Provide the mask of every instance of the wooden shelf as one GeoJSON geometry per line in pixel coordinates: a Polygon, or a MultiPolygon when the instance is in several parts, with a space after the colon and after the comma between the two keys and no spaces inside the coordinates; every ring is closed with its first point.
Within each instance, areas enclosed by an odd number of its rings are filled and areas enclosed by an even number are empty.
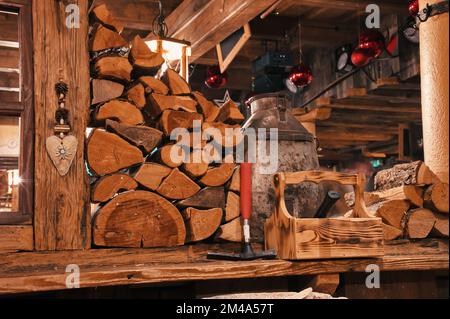
{"type": "Polygon", "coordinates": [[[80,281],[81,288],[104,286],[127,285],[225,279],[290,276],[312,275],[353,272],[364,272],[368,264],[376,264],[384,271],[429,271],[449,269],[449,249],[448,240],[426,240],[417,242],[397,241],[385,244],[386,255],[379,259],[352,259],[292,262],[279,260],[269,261],[240,262],[208,261],[205,256],[207,251],[230,251],[239,247],[232,245],[204,245],[186,246],[175,249],[109,249],[67,252],[46,252],[14,253],[0,255],[0,294],[23,293],[66,289],[66,265],[77,264],[81,271],[80,281]]]}

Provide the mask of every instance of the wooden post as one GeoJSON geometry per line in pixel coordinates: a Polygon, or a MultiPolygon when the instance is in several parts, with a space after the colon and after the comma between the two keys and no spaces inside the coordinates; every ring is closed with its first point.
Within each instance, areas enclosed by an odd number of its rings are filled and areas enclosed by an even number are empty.
{"type": "MultiPolygon", "coordinates": [[[[90,98],[89,87],[89,60],[87,44],[88,28],[88,0],[55,1],[51,0],[33,0],[32,6],[33,16],[35,94],[35,123],[36,127],[35,144],[35,208],[34,212],[35,244],[36,250],[69,250],[88,249],[90,245],[90,219],[88,182],[84,164],[84,139],[87,123],[90,98]],[[57,99],[54,86],[60,79],[68,84],[69,91],[66,106],[70,113],[69,120],[71,127],[71,134],[78,138],[78,147],[76,156],[67,176],[61,177],[53,165],[47,153],[45,145],[46,139],[54,134],[55,114],[57,107],[57,99]],[[70,3],[79,7],[80,28],[67,28],[66,19],[71,13],[66,13],[66,8],[70,3]]],[[[72,14],[77,15],[76,9],[72,14]]]]}

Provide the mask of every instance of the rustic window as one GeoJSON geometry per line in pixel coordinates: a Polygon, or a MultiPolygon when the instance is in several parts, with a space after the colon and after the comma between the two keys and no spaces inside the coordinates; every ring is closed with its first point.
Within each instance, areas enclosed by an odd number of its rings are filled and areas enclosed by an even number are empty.
{"type": "Polygon", "coordinates": [[[32,220],[33,200],[33,150],[34,145],[33,89],[32,54],[31,0],[10,0],[4,1],[0,0],[0,224],[31,224],[32,220]]]}

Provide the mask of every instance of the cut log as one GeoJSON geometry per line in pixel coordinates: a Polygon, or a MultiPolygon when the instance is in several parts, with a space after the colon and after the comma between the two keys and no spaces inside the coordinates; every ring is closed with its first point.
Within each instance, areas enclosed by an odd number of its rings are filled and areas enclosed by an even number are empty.
{"type": "Polygon", "coordinates": [[[106,56],[99,59],[95,62],[94,67],[93,74],[95,78],[109,79],[123,83],[130,82],[131,78],[132,67],[127,58],[121,57],[112,57],[106,56]]]}
{"type": "Polygon", "coordinates": [[[152,152],[162,141],[163,133],[156,129],[145,126],[137,126],[120,123],[112,120],[106,120],[106,127],[110,130],[134,145],[137,146],[147,154],[152,152]]]}
{"type": "Polygon", "coordinates": [[[396,165],[392,168],[378,172],[375,178],[375,190],[380,191],[389,189],[405,185],[416,185],[421,186],[426,185],[430,185],[436,182],[437,178],[431,171],[424,163],[420,161],[409,163],[396,165]]]}
{"type": "MultiPolygon", "coordinates": [[[[381,200],[379,194],[378,196],[378,192],[365,192],[364,195],[364,201],[366,205],[366,206],[370,206],[380,201],[381,200]]],[[[344,197],[346,204],[349,207],[354,207],[355,201],[355,192],[345,193],[344,197]]]]}
{"type": "Polygon", "coordinates": [[[90,51],[96,52],[110,49],[115,48],[124,48],[122,47],[128,48],[129,46],[128,42],[118,33],[107,28],[100,24],[94,25],[94,29],[90,38],[90,51]]]}
{"type": "Polygon", "coordinates": [[[367,209],[371,214],[377,217],[382,217],[383,222],[400,230],[404,228],[403,224],[404,218],[410,207],[410,203],[405,200],[387,200],[389,201],[384,201],[371,206],[368,206],[367,209]]]}
{"type": "Polygon", "coordinates": [[[133,146],[118,136],[96,128],[92,133],[87,142],[87,162],[92,172],[97,175],[102,176],[116,172],[122,169],[130,167],[144,162],[143,154],[137,147],[133,146]]]}
{"type": "Polygon", "coordinates": [[[224,104],[220,109],[219,113],[215,121],[220,122],[222,122],[232,124],[237,124],[242,123],[245,119],[244,115],[242,114],[236,104],[231,100],[230,100],[224,104]]]}
{"type": "Polygon", "coordinates": [[[202,157],[202,151],[200,150],[195,150],[190,154],[190,158],[189,163],[184,163],[182,166],[182,170],[190,177],[194,179],[202,176],[206,174],[207,172],[209,167],[208,163],[203,162],[202,157]],[[200,161],[196,161],[196,160],[200,159],[200,161]]]}
{"type": "Polygon", "coordinates": [[[424,197],[425,202],[425,206],[430,209],[444,213],[449,213],[449,184],[445,183],[439,182],[427,188],[424,197]]]}
{"type": "Polygon", "coordinates": [[[163,182],[157,190],[159,194],[169,199],[174,200],[183,200],[189,198],[193,196],[200,191],[200,187],[186,175],[178,170],[179,169],[174,169],[171,173],[163,182]]]}
{"type": "Polygon", "coordinates": [[[170,144],[168,145],[163,146],[165,147],[160,148],[155,156],[156,161],[157,161],[163,164],[168,167],[173,168],[177,168],[181,166],[185,160],[186,154],[183,148],[177,145],[174,145],[170,144]]]}
{"type": "Polygon", "coordinates": [[[229,223],[222,225],[219,229],[215,237],[216,240],[221,240],[231,242],[242,242],[243,235],[242,226],[242,222],[240,218],[236,218],[238,219],[235,219],[229,223]]]}
{"type": "Polygon", "coordinates": [[[146,106],[146,101],[145,90],[144,86],[140,83],[138,83],[134,85],[127,91],[126,95],[128,100],[134,104],[137,108],[142,109],[146,106]]]}
{"type": "Polygon", "coordinates": [[[438,214],[440,213],[435,213],[436,222],[433,228],[432,233],[433,237],[440,237],[449,238],[449,220],[448,215],[438,214]]]}
{"type": "Polygon", "coordinates": [[[214,142],[221,146],[226,148],[230,148],[234,147],[238,145],[242,142],[244,137],[241,131],[241,127],[238,125],[230,125],[222,123],[209,123],[205,122],[202,127],[204,134],[208,136],[214,140],[214,142]]]}
{"type": "Polygon", "coordinates": [[[160,80],[150,76],[142,76],[144,77],[140,77],[138,81],[144,86],[147,94],[155,93],[163,95],[167,95],[169,92],[169,88],[161,81],[160,80]]]}
{"type": "Polygon", "coordinates": [[[160,114],[166,110],[173,110],[178,111],[182,110],[188,112],[194,113],[197,112],[196,103],[194,100],[189,97],[185,96],[167,96],[159,94],[154,93],[149,96],[149,107],[148,105],[149,114],[154,117],[158,117],[160,114]]]}
{"type": "Polygon", "coordinates": [[[101,178],[97,181],[92,189],[91,194],[91,201],[95,203],[101,203],[106,202],[113,198],[116,194],[122,191],[126,191],[135,190],[138,186],[137,182],[133,178],[126,174],[114,174],[112,175],[108,175],[101,178]]]}
{"type": "MultiPolygon", "coordinates": [[[[383,191],[373,192],[368,192],[364,193],[364,200],[367,206],[370,206],[377,203],[381,201],[396,200],[405,200],[409,201],[414,205],[418,207],[423,207],[423,189],[417,186],[413,185],[406,185],[394,188],[383,191]]],[[[353,192],[345,194],[345,199],[348,206],[353,207],[354,205],[354,193],[353,192]]]]}
{"type": "Polygon", "coordinates": [[[124,27],[124,23],[115,19],[110,12],[105,4],[101,4],[101,5],[95,7],[92,11],[90,17],[91,21],[90,22],[91,25],[97,22],[119,33],[123,31],[124,27]]]}
{"type": "Polygon", "coordinates": [[[225,209],[225,191],[223,187],[209,187],[201,190],[196,194],[192,197],[185,200],[179,202],[178,205],[181,207],[193,207],[201,209],[205,209],[218,208],[225,209]]]}
{"type": "Polygon", "coordinates": [[[216,104],[206,99],[202,93],[198,92],[193,92],[192,94],[197,101],[201,109],[204,116],[205,123],[206,122],[214,122],[216,119],[219,113],[220,109],[216,104]]]}
{"type": "Polygon", "coordinates": [[[160,119],[160,126],[162,130],[166,136],[171,136],[171,133],[176,129],[192,129],[194,125],[194,121],[198,121],[201,126],[202,120],[201,114],[196,113],[192,113],[181,111],[176,111],[168,110],[164,111],[160,119]]]}
{"type": "Polygon", "coordinates": [[[187,95],[191,93],[191,89],[189,85],[177,72],[172,69],[169,68],[165,73],[162,79],[164,83],[168,86],[172,95],[187,95]]]}
{"type": "Polygon", "coordinates": [[[124,88],[122,84],[108,80],[94,79],[92,81],[92,104],[97,104],[106,102],[115,99],[119,97],[123,94],[124,88]]]}
{"type": "Polygon", "coordinates": [[[403,233],[403,231],[397,228],[384,223],[383,224],[383,236],[385,241],[391,241],[397,239],[401,237],[403,233]]]}
{"type": "Polygon", "coordinates": [[[96,113],[95,118],[97,121],[116,120],[123,124],[134,125],[138,125],[144,123],[144,119],[143,115],[140,110],[130,103],[125,101],[119,100],[112,100],[98,107],[96,113]]]}
{"type": "Polygon", "coordinates": [[[408,237],[412,239],[423,239],[427,237],[433,229],[436,222],[436,218],[432,211],[422,208],[412,210],[408,212],[406,229],[408,237]]]}
{"type": "Polygon", "coordinates": [[[231,181],[229,188],[229,190],[238,193],[240,193],[240,167],[237,167],[234,172],[231,181]]]}
{"type": "Polygon", "coordinates": [[[133,64],[133,78],[138,78],[144,76],[153,76],[157,73],[161,66],[164,62],[164,59],[161,54],[156,53],[152,52],[141,37],[138,34],[133,40],[131,46],[131,50],[130,57],[133,64]]]}
{"type": "Polygon", "coordinates": [[[209,169],[207,173],[201,178],[199,182],[204,185],[210,187],[216,187],[225,185],[229,181],[233,175],[236,165],[232,164],[224,163],[217,167],[209,169]]]}
{"type": "Polygon", "coordinates": [[[135,175],[134,178],[139,184],[155,192],[159,187],[164,179],[170,174],[172,170],[168,167],[154,163],[144,163],[140,168],[135,175]]]}
{"type": "Polygon", "coordinates": [[[180,246],[185,243],[186,231],[183,219],[179,211],[170,202],[156,194],[144,191],[134,191],[121,194],[116,197],[97,212],[94,218],[93,229],[93,239],[95,246],[135,248],[143,247],[147,248],[154,247],[169,247],[180,246]]]}
{"type": "Polygon", "coordinates": [[[186,234],[187,232],[186,242],[198,242],[206,239],[212,236],[217,230],[220,226],[222,219],[223,214],[222,209],[218,208],[207,210],[200,210],[193,208],[188,208],[182,212],[182,214],[186,224],[186,234]]]}
{"type": "Polygon", "coordinates": [[[225,222],[229,222],[239,217],[240,215],[240,196],[232,192],[228,192],[227,199],[225,214],[224,219],[225,222]]]}

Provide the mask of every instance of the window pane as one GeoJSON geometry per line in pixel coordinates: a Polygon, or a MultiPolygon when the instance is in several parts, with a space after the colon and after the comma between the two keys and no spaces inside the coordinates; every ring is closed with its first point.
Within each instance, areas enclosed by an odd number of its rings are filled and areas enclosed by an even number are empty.
{"type": "Polygon", "coordinates": [[[19,212],[19,185],[21,181],[19,169],[20,145],[20,117],[12,117],[0,116],[0,212],[19,212]]]}
{"type": "Polygon", "coordinates": [[[20,74],[19,33],[19,13],[13,9],[2,6],[0,6],[0,102],[18,102],[21,100],[20,95],[20,74]]]}

